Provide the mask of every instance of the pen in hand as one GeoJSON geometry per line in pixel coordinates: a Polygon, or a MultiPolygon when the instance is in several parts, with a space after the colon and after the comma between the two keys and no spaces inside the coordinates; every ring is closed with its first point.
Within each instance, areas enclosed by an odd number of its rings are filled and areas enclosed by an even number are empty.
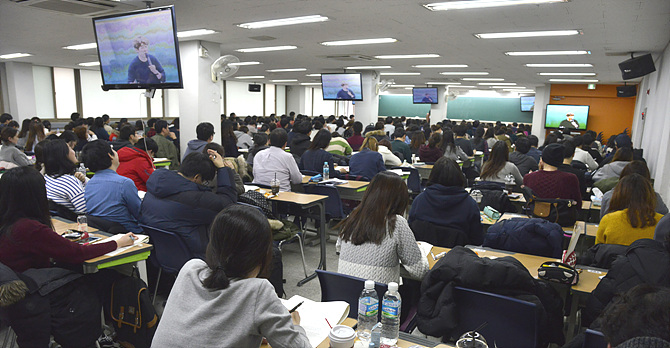
{"type": "Polygon", "coordinates": [[[289,313],[292,313],[296,311],[304,302],[305,301],[302,301],[299,303],[294,307],[290,310],[289,309],[289,313]]]}

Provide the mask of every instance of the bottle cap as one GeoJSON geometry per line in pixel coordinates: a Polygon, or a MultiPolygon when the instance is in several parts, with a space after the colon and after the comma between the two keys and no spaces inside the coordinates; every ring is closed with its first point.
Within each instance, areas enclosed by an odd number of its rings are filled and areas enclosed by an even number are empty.
{"type": "Polygon", "coordinates": [[[395,282],[392,282],[388,283],[388,290],[393,291],[397,291],[398,289],[398,284],[395,282]]]}
{"type": "Polygon", "coordinates": [[[370,290],[374,288],[375,284],[373,280],[366,280],[365,283],[365,289],[370,290]]]}

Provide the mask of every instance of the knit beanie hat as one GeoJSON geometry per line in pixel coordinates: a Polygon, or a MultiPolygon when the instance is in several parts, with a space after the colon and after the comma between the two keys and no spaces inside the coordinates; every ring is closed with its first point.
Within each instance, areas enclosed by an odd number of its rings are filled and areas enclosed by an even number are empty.
{"type": "Polygon", "coordinates": [[[625,134],[619,134],[615,139],[615,141],[617,148],[628,147],[632,147],[632,142],[629,136],[625,134]]]}
{"type": "Polygon", "coordinates": [[[543,162],[549,165],[556,167],[560,166],[563,162],[564,156],[564,145],[556,143],[553,143],[546,146],[542,152],[541,158],[543,162]]]}
{"type": "Polygon", "coordinates": [[[637,337],[628,340],[615,347],[618,348],[670,348],[670,343],[660,338],[652,337],[637,337]]]}

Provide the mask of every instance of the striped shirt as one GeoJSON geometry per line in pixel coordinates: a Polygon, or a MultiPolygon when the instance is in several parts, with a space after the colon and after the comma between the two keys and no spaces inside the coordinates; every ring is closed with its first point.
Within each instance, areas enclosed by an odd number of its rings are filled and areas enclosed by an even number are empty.
{"type": "Polygon", "coordinates": [[[347,156],[351,155],[353,151],[347,140],[341,137],[335,137],[331,139],[328,148],[327,146],[326,151],[332,154],[343,156],[347,156]]]}
{"type": "Polygon", "coordinates": [[[73,175],[63,175],[56,178],[46,175],[45,175],[47,198],[52,201],[69,209],[78,214],[86,213],[86,204],[84,196],[84,190],[85,184],[83,183],[73,175]]]}

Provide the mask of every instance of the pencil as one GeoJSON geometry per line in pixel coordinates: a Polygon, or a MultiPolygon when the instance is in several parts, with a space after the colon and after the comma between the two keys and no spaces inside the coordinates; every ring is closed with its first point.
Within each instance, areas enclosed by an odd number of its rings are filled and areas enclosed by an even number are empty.
{"type": "Polygon", "coordinates": [[[292,313],[296,311],[304,302],[305,301],[302,301],[299,303],[294,307],[290,310],[289,309],[289,313],[292,313]]]}

